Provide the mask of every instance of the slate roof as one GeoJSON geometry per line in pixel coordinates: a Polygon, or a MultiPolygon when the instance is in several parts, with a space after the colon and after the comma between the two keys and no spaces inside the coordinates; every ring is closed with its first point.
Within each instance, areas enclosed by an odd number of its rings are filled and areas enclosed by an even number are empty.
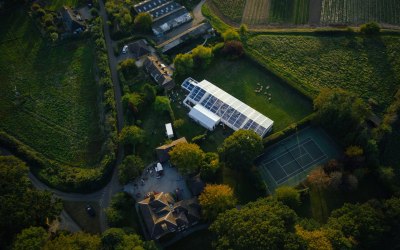
{"type": "Polygon", "coordinates": [[[128,45],[129,50],[133,56],[136,60],[142,57],[143,56],[150,54],[150,49],[146,40],[144,39],[140,39],[142,40],[139,40],[129,44],[128,45]]]}
{"type": "Polygon", "coordinates": [[[196,198],[176,202],[170,194],[161,192],[161,193],[153,195],[143,200],[138,203],[147,229],[152,239],[157,239],[171,232],[179,231],[183,228],[187,228],[197,223],[200,218],[199,205],[196,198]]]}
{"type": "Polygon", "coordinates": [[[146,70],[157,83],[161,86],[167,89],[170,89],[174,87],[174,80],[172,79],[173,71],[163,62],[155,55],[151,55],[146,57],[146,59],[144,63],[144,66],[146,70]]]}

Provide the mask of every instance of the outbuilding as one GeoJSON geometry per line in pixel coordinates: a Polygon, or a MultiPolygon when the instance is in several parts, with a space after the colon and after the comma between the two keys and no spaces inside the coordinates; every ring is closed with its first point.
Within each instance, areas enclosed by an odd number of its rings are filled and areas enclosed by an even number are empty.
{"type": "Polygon", "coordinates": [[[169,139],[173,138],[174,136],[173,130],[172,128],[172,124],[170,123],[166,124],[165,123],[166,130],[166,134],[169,139]]]}

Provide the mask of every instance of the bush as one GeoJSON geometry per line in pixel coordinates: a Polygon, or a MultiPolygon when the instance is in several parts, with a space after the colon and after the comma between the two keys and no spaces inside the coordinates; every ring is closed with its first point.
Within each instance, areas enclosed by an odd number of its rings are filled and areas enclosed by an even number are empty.
{"type": "Polygon", "coordinates": [[[380,28],[381,30],[380,25],[375,22],[370,22],[362,25],[361,24],[360,31],[366,35],[376,35],[380,33],[380,28]]]}
{"type": "Polygon", "coordinates": [[[173,124],[173,125],[176,129],[182,127],[184,125],[185,121],[182,119],[178,119],[174,121],[173,124]]]}
{"type": "Polygon", "coordinates": [[[222,34],[222,36],[225,42],[228,41],[230,41],[235,40],[240,41],[240,37],[238,32],[237,31],[233,29],[230,29],[226,31],[222,34]]]}
{"type": "Polygon", "coordinates": [[[141,31],[146,32],[150,32],[151,30],[152,18],[149,13],[140,13],[135,17],[134,22],[134,24],[135,28],[141,31]]]}
{"type": "Polygon", "coordinates": [[[275,191],[274,197],[279,201],[293,209],[297,208],[300,204],[301,203],[300,198],[300,193],[295,188],[287,186],[282,186],[278,188],[275,191]]]}
{"type": "Polygon", "coordinates": [[[240,41],[228,41],[226,42],[225,42],[222,52],[224,54],[232,57],[235,58],[242,56],[244,54],[244,50],[243,45],[240,41]]]}

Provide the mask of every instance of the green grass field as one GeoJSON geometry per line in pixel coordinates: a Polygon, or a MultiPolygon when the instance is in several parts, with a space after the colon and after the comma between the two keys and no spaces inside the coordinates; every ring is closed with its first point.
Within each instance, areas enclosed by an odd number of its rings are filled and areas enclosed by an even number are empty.
{"type": "Polygon", "coordinates": [[[99,90],[94,79],[93,65],[94,51],[89,41],[68,42],[58,46],[50,46],[39,36],[38,32],[24,11],[15,11],[12,15],[2,15],[0,26],[0,122],[0,128],[49,158],[67,164],[79,166],[88,166],[96,164],[100,157],[103,138],[99,125],[98,96],[99,90]],[[19,97],[16,96],[15,89],[19,92],[19,97]]]}
{"type": "Polygon", "coordinates": [[[359,24],[371,21],[375,21],[387,24],[400,24],[400,1],[396,0],[322,0],[321,23],[324,24],[346,24],[350,23],[355,24],[359,24]]]}
{"type": "Polygon", "coordinates": [[[301,35],[259,35],[250,39],[247,43],[248,52],[254,54],[258,61],[266,66],[282,73],[298,83],[303,90],[311,95],[315,95],[320,88],[327,87],[332,88],[337,87],[352,91],[367,100],[371,98],[378,104],[376,109],[379,113],[388,106],[400,82],[400,38],[395,36],[382,36],[378,39],[371,39],[358,36],[323,36],[301,35]]]}

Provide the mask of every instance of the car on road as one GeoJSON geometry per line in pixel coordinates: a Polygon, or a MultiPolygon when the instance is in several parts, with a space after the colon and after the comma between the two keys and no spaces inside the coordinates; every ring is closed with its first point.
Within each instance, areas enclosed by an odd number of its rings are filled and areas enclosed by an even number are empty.
{"type": "Polygon", "coordinates": [[[125,45],[122,50],[122,53],[125,54],[128,52],[128,45],[125,45]]]}
{"type": "Polygon", "coordinates": [[[96,214],[94,208],[89,204],[87,204],[85,209],[89,216],[94,217],[95,217],[96,214]]]}

